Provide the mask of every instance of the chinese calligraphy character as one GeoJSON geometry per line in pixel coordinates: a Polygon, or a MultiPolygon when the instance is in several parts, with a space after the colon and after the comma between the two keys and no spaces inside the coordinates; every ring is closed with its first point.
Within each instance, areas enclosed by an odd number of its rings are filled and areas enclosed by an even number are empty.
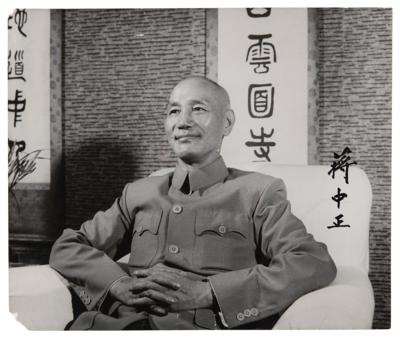
{"type": "Polygon", "coordinates": [[[343,199],[347,197],[347,194],[345,193],[341,193],[341,189],[339,187],[337,190],[337,194],[331,197],[333,201],[334,200],[337,204],[337,206],[340,210],[340,203],[343,199]]]}
{"type": "Polygon", "coordinates": [[[246,8],[248,16],[254,18],[265,17],[269,17],[271,13],[271,8],[246,8]]]}
{"type": "Polygon", "coordinates": [[[334,152],[334,157],[335,159],[331,165],[331,169],[329,170],[328,174],[332,175],[333,180],[335,177],[335,172],[339,170],[340,170],[346,174],[344,176],[346,184],[348,184],[348,174],[349,166],[358,163],[354,161],[350,163],[351,157],[346,154],[353,152],[347,147],[346,146],[340,155],[334,152]]]}
{"type": "Polygon", "coordinates": [[[274,87],[270,84],[262,84],[258,85],[254,84],[249,86],[248,95],[248,108],[250,116],[254,118],[264,118],[269,117],[273,114],[274,100],[274,87]]]}
{"type": "Polygon", "coordinates": [[[17,25],[19,33],[20,32],[24,37],[28,36],[22,31],[23,26],[27,23],[27,13],[25,9],[21,10],[17,9],[15,14],[14,16],[14,20],[17,25]]]}
{"type": "MultiPolygon", "coordinates": [[[[28,14],[25,9],[21,10],[20,9],[16,9],[14,16],[14,21],[17,26],[18,30],[22,36],[27,37],[26,33],[22,30],[24,26],[27,22],[28,14]]],[[[12,27],[10,24],[10,19],[11,21],[13,17],[9,15],[8,20],[8,29],[12,29],[12,27]]]]}
{"type": "Polygon", "coordinates": [[[264,40],[272,37],[272,34],[256,35],[251,34],[247,37],[252,40],[257,40],[257,42],[250,46],[247,53],[246,60],[250,65],[256,65],[253,71],[258,74],[261,73],[267,73],[269,70],[268,64],[269,66],[272,62],[276,63],[276,53],[275,48],[273,44],[264,40]]]}
{"type": "Polygon", "coordinates": [[[8,79],[11,80],[22,79],[20,80],[26,81],[26,79],[22,76],[24,72],[24,64],[23,60],[24,50],[17,50],[14,55],[14,59],[15,63],[13,68],[10,60],[12,55],[11,50],[9,50],[8,57],[8,79]],[[14,74],[16,76],[11,76],[14,74]]]}
{"type": "Polygon", "coordinates": [[[27,100],[22,97],[22,91],[16,90],[15,93],[15,99],[13,100],[8,100],[8,112],[10,112],[14,113],[14,127],[16,127],[17,122],[18,122],[22,121],[22,117],[20,113],[24,111],[25,109],[26,101],[27,100]]]}
{"type": "Polygon", "coordinates": [[[9,153],[12,149],[12,148],[16,146],[17,149],[15,153],[17,157],[19,153],[25,150],[26,146],[25,140],[24,142],[23,140],[17,141],[13,141],[9,139],[8,138],[8,143],[9,153]]]}
{"type": "Polygon", "coordinates": [[[252,139],[259,140],[257,141],[248,141],[244,144],[249,147],[259,147],[259,150],[254,150],[254,154],[259,158],[264,158],[270,162],[271,160],[269,156],[270,148],[271,147],[276,145],[276,143],[275,142],[267,141],[264,139],[269,138],[274,134],[274,129],[271,130],[271,133],[268,134],[264,132],[264,127],[261,127],[261,131],[260,135],[256,135],[252,130],[250,130],[251,136],[252,139]]]}
{"type": "Polygon", "coordinates": [[[342,217],[343,219],[343,214],[341,214],[335,217],[336,221],[336,223],[334,220],[333,225],[327,226],[328,229],[332,228],[343,227],[350,227],[350,225],[346,224],[342,224],[343,222],[342,217]]]}

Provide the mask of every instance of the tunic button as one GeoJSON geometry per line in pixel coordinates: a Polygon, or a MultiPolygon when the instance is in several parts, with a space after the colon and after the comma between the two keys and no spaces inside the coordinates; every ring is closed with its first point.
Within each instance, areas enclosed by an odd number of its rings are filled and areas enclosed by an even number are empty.
{"type": "Polygon", "coordinates": [[[179,252],[179,250],[178,246],[174,245],[170,245],[169,248],[169,252],[173,254],[175,254],[179,252]]]}
{"type": "Polygon", "coordinates": [[[245,317],[243,313],[239,313],[237,314],[237,318],[239,321],[243,321],[245,317]]]}
{"type": "Polygon", "coordinates": [[[183,209],[182,206],[178,205],[174,205],[172,209],[172,211],[176,214],[177,214],[181,213],[183,209]]]}
{"type": "Polygon", "coordinates": [[[251,311],[249,309],[245,309],[244,312],[245,317],[250,317],[251,315],[251,311]]]}
{"type": "Polygon", "coordinates": [[[252,315],[255,316],[256,316],[260,313],[259,312],[257,308],[253,308],[250,310],[252,315]]]}
{"type": "Polygon", "coordinates": [[[226,233],[226,227],[224,225],[220,225],[218,229],[219,233],[224,234],[226,233]]]}

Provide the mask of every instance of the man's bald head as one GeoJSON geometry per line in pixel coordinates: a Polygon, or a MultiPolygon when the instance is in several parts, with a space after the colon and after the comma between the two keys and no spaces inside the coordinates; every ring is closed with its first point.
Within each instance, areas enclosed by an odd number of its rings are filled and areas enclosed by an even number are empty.
{"type": "Polygon", "coordinates": [[[229,96],[227,92],[224,88],[214,81],[205,77],[199,76],[190,76],[180,81],[174,88],[170,95],[177,89],[178,89],[182,86],[196,86],[200,89],[201,88],[209,88],[211,95],[215,101],[219,103],[221,111],[224,111],[230,109],[230,100],[229,96]]]}

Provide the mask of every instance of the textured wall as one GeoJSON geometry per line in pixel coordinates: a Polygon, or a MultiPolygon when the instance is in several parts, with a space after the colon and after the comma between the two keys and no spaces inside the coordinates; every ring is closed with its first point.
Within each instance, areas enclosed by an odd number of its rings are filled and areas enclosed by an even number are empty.
{"type": "Polygon", "coordinates": [[[170,90],[180,79],[192,74],[205,75],[205,9],[150,9],[146,10],[66,10],[64,17],[64,147],[66,180],[65,191],[66,215],[65,226],[76,228],[86,219],[91,217],[97,210],[107,208],[121,192],[125,183],[144,176],[163,166],[172,166],[175,162],[163,134],[163,115],[170,90]]]}
{"type": "Polygon", "coordinates": [[[210,8],[206,10],[206,76],[214,81],[218,81],[218,8],[210,8]]]}
{"type": "Polygon", "coordinates": [[[365,170],[372,184],[373,194],[370,240],[370,276],[374,289],[376,305],[374,323],[374,328],[390,328],[390,262],[391,176],[391,45],[392,13],[390,9],[327,9],[319,10],[319,69],[318,78],[320,87],[318,118],[319,132],[317,140],[320,160],[322,164],[331,164],[334,151],[341,152],[346,145],[353,151],[353,157],[361,168],[365,170]]]}
{"type": "Polygon", "coordinates": [[[308,110],[307,114],[308,124],[308,141],[307,145],[308,161],[308,165],[317,165],[320,163],[319,158],[317,138],[319,127],[317,118],[318,104],[319,104],[318,99],[319,88],[317,72],[318,74],[318,9],[313,8],[308,10],[308,56],[307,75],[308,97],[308,110]]]}

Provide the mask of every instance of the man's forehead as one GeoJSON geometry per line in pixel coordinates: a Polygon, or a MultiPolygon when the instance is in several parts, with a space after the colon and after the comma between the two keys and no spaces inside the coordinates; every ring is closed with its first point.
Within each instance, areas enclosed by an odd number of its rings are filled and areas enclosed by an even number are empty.
{"type": "Polygon", "coordinates": [[[195,101],[208,102],[213,101],[220,96],[220,89],[214,84],[212,82],[202,78],[189,78],[182,81],[175,86],[171,93],[169,100],[171,102],[183,100],[188,101],[195,101]]]}
{"type": "Polygon", "coordinates": [[[189,97],[185,96],[179,97],[173,97],[171,96],[168,102],[169,105],[179,105],[183,103],[194,104],[198,103],[201,104],[208,104],[212,103],[212,99],[211,101],[209,97],[204,97],[199,95],[197,96],[189,97]]]}

